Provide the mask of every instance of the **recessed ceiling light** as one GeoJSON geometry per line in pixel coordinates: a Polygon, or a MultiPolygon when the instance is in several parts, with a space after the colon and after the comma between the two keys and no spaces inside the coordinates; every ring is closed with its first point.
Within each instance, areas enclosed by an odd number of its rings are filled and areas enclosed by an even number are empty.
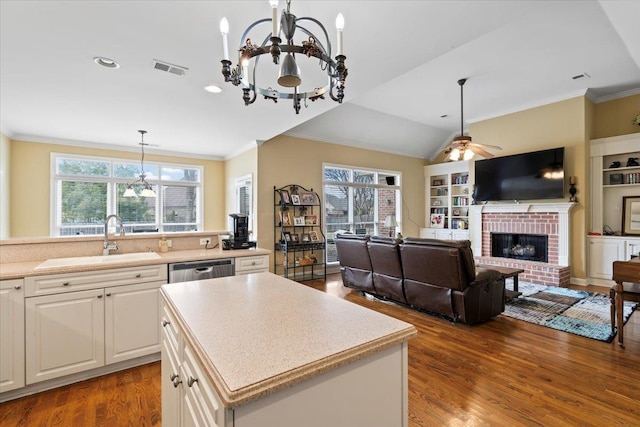
{"type": "Polygon", "coordinates": [[[109,68],[119,68],[119,64],[116,62],[108,58],[104,57],[94,57],[93,59],[96,64],[109,68]]]}
{"type": "Polygon", "coordinates": [[[212,93],[219,93],[223,90],[221,88],[215,85],[209,85],[204,87],[204,90],[209,92],[212,93]]]}

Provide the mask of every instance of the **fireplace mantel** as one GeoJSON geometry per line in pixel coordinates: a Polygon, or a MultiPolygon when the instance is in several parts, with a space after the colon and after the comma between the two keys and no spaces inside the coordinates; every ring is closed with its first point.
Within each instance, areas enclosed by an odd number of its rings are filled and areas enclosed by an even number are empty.
{"type": "Polygon", "coordinates": [[[562,202],[562,203],[502,203],[475,205],[470,205],[470,226],[472,246],[474,254],[482,254],[483,242],[482,242],[484,230],[482,216],[487,213],[522,214],[533,214],[552,213],[558,215],[558,265],[563,266],[569,266],[569,250],[570,245],[569,238],[569,212],[577,203],[562,202]]]}

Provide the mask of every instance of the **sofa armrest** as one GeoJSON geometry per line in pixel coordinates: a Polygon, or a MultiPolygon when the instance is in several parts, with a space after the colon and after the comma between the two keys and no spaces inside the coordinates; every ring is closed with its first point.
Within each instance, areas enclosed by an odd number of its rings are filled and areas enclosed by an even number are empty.
{"type": "Polygon", "coordinates": [[[475,280],[468,285],[475,287],[480,287],[500,280],[502,276],[498,271],[489,269],[482,269],[476,276],[475,280]]]}

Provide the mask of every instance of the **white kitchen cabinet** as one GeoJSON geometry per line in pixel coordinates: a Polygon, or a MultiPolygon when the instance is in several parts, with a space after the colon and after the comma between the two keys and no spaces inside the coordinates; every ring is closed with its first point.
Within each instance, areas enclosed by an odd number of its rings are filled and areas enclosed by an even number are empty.
{"type": "Polygon", "coordinates": [[[143,356],[160,352],[160,335],[159,322],[160,316],[159,287],[166,283],[167,273],[166,265],[148,266],[31,277],[25,278],[25,340],[26,384],[31,384],[64,376],[143,356]]]}
{"type": "Polygon", "coordinates": [[[24,347],[24,288],[22,279],[0,281],[0,393],[25,386],[24,347]]]}
{"type": "Polygon", "coordinates": [[[157,325],[160,319],[159,287],[166,282],[152,282],[148,283],[105,288],[105,363],[108,364],[160,352],[160,330],[157,325]]]}
{"type": "Polygon", "coordinates": [[[235,275],[241,275],[254,273],[265,272],[269,271],[269,255],[257,255],[259,256],[239,257],[235,259],[235,275]]]}
{"type": "Polygon", "coordinates": [[[180,334],[172,315],[165,309],[162,316],[162,350],[161,379],[162,401],[162,420],[165,425],[176,426],[180,425],[181,413],[180,409],[181,403],[181,399],[180,394],[181,390],[180,385],[181,380],[180,375],[180,350],[181,342],[180,334]]]}
{"type": "Polygon", "coordinates": [[[182,382],[181,385],[182,406],[181,408],[182,420],[181,426],[199,426],[222,427],[227,425],[226,412],[219,399],[215,391],[200,367],[196,358],[190,346],[185,344],[183,348],[183,353],[182,363],[180,369],[182,382]]]}
{"type": "Polygon", "coordinates": [[[103,289],[64,293],[30,298],[25,299],[26,361],[26,385],[102,366],[104,365],[104,314],[103,289]]]}

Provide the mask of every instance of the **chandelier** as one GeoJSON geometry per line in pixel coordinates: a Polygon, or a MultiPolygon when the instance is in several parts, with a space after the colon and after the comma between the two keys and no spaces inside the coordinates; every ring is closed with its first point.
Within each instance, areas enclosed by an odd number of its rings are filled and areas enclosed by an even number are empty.
{"type": "Polygon", "coordinates": [[[141,141],[139,144],[141,147],[141,172],[138,179],[132,183],[128,184],[127,188],[123,194],[123,197],[138,197],[133,188],[135,186],[141,186],[143,190],[139,193],[141,197],[156,197],[156,194],[147,180],[146,182],[146,176],[144,172],[144,146],[150,144],[144,143],[144,135],[148,132],[145,130],[137,130],[141,135],[141,141]]]}
{"type": "Polygon", "coordinates": [[[226,81],[242,88],[244,101],[247,106],[253,103],[258,95],[277,103],[278,99],[292,99],[295,112],[299,114],[302,100],[307,107],[307,100],[315,101],[324,98],[328,94],[335,102],[342,103],[346,78],[348,73],[343,52],[343,39],[344,17],[339,13],[336,19],[337,37],[337,55],[334,61],[331,57],[332,53],[331,44],[325,27],[317,20],[311,17],[298,18],[290,12],[290,0],[286,0],[287,6],[282,12],[279,23],[277,14],[278,0],[269,0],[272,10],[272,17],[259,20],[251,24],[243,33],[238,51],[238,64],[232,69],[227,39],[229,24],[226,18],[222,19],[220,25],[223,43],[222,73],[226,81]],[[296,54],[318,59],[320,71],[327,74],[327,84],[323,87],[318,87],[305,91],[301,91],[302,77],[296,61],[296,54]],[[256,80],[260,57],[266,54],[271,54],[273,64],[280,65],[278,84],[288,90],[282,92],[271,87],[259,84],[256,80]],[[271,32],[267,33],[261,45],[254,44],[249,36],[252,30],[257,26],[268,22],[272,23],[271,32]],[[322,40],[305,27],[301,26],[306,21],[318,27],[322,40]],[[296,29],[305,34],[308,38],[297,45],[294,39],[296,29]],[[281,53],[286,53],[281,61],[281,53]],[[285,38],[283,43],[281,35],[285,38]]]}

